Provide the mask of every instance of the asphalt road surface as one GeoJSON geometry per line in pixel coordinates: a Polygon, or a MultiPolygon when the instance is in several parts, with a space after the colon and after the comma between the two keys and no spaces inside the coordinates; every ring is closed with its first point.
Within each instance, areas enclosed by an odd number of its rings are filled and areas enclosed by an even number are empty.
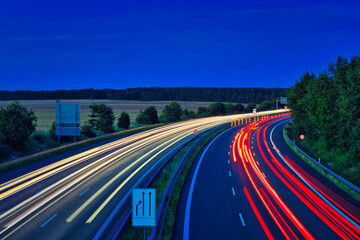
{"type": "Polygon", "coordinates": [[[131,208],[131,193],[134,188],[141,188],[155,173],[169,154],[194,135],[194,130],[198,129],[199,133],[234,120],[254,116],[253,114],[222,117],[215,117],[182,122],[161,127],[143,132],[88,149],[82,152],[77,151],[73,154],[66,153],[58,155],[49,159],[45,159],[38,163],[27,165],[2,174],[0,184],[0,239],[108,239],[115,231],[131,208]]]}
{"type": "Polygon", "coordinates": [[[209,143],[192,167],[182,191],[175,221],[174,239],[312,239],[360,239],[360,203],[354,199],[308,165],[289,148],[283,137],[283,126],[290,120],[288,115],[256,121],[243,127],[235,127],[228,130],[209,143]]]}

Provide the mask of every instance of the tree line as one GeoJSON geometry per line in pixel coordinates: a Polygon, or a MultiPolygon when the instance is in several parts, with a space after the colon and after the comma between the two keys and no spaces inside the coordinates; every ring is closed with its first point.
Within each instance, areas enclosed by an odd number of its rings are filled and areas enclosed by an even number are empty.
{"type": "MultiPolygon", "coordinates": [[[[199,107],[197,112],[182,108],[178,102],[174,101],[167,105],[166,105],[163,111],[159,113],[154,106],[150,106],[140,112],[136,117],[135,122],[136,124],[145,125],[160,123],[169,123],[179,121],[205,117],[229,115],[231,114],[248,113],[252,112],[256,105],[255,103],[249,103],[246,107],[242,104],[224,103],[218,102],[210,104],[209,107],[199,107]]],[[[121,129],[128,129],[131,123],[129,114],[126,112],[121,112],[118,118],[115,117],[111,107],[104,104],[98,104],[94,103],[88,106],[91,109],[90,120],[83,125],[81,131],[86,136],[91,137],[96,136],[95,131],[100,131],[104,133],[110,133],[114,132],[114,123],[117,118],[117,126],[121,129]]],[[[271,101],[265,101],[259,105],[261,111],[270,109],[274,106],[271,101]],[[268,103],[272,103],[269,106],[268,103]]]]}
{"type": "Polygon", "coordinates": [[[346,58],[338,57],[336,63],[330,63],[328,70],[316,76],[312,73],[306,72],[295,84],[290,90],[288,94],[288,105],[292,112],[295,135],[304,134],[307,140],[312,142],[313,148],[316,148],[318,153],[328,156],[329,161],[334,162],[333,167],[347,173],[355,181],[354,176],[358,175],[353,173],[360,171],[360,56],[353,56],[349,62],[346,58]]]}
{"type": "Polygon", "coordinates": [[[67,90],[45,91],[26,91],[22,90],[14,91],[0,90],[0,100],[34,100],[57,99],[101,99],[124,100],[158,101],[198,101],[221,102],[236,102],[249,103],[253,102],[258,104],[265,100],[271,101],[276,98],[282,96],[286,96],[289,89],[285,88],[235,88],[185,87],[150,87],[146,88],[109,89],[89,89],[67,90]]]}
{"type": "MultiPolygon", "coordinates": [[[[57,146],[55,133],[57,128],[54,120],[49,130],[47,133],[36,131],[37,119],[33,111],[25,108],[17,101],[0,110],[0,159],[5,159],[14,153],[22,155],[25,153],[32,153],[40,150],[38,146],[45,146],[42,150],[57,146]]],[[[143,110],[137,115],[134,124],[135,126],[162,123],[166,123],[213,116],[219,116],[252,112],[256,105],[255,103],[251,103],[246,106],[240,103],[235,104],[227,102],[223,103],[219,102],[212,103],[207,107],[199,107],[196,112],[187,109],[183,109],[178,102],[174,101],[165,106],[164,110],[159,113],[154,106],[150,106],[143,110]]],[[[114,132],[115,123],[119,129],[128,129],[131,124],[130,115],[126,112],[122,112],[116,117],[111,107],[105,104],[98,104],[94,103],[89,106],[90,110],[89,119],[81,127],[81,134],[90,138],[95,136],[114,132]]],[[[258,105],[258,110],[268,110],[273,108],[275,101],[265,101],[258,105]]],[[[62,139],[66,141],[72,141],[72,137],[63,136],[62,139]]]]}

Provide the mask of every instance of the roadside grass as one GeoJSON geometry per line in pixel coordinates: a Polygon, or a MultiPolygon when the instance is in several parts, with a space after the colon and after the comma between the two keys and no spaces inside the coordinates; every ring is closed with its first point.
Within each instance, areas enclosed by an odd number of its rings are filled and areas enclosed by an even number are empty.
{"type": "MultiPolygon", "coordinates": [[[[201,150],[210,140],[221,132],[228,128],[227,126],[213,133],[206,137],[196,146],[188,157],[183,163],[183,168],[180,172],[176,182],[174,182],[175,186],[171,196],[167,195],[166,201],[170,201],[166,212],[161,214],[159,224],[161,224],[165,216],[163,230],[161,235],[161,239],[172,239],[175,220],[176,211],[182,188],[184,184],[189,171],[194,161],[201,150]]],[[[170,180],[184,156],[195,143],[199,140],[201,136],[198,136],[187,144],[173,156],[150,184],[149,188],[156,188],[157,194],[157,206],[159,206],[170,180]]],[[[144,239],[144,227],[131,227],[131,218],[129,218],[118,238],[119,239],[144,239]]],[[[152,231],[152,227],[146,227],[146,238],[150,236],[152,231]]],[[[158,238],[160,225],[158,225],[155,238],[158,238]]]]}
{"type": "Polygon", "coordinates": [[[42,152],[18,159],[14,161],[4,162],[0,164],[5,166],[0,167],[0,172],[4,172],[21,166],[53,156],[73,149],[89,145],[98,142],[125,135],[130,134],[134,134],[138,132],[148,130],[160,126],[161,124],[152,125],[140,128],[131,129],[124,131],[117,132],[113,134],[110,134],[89,139],[75,143],[65,145],[42,152]]]}
{"type": "Polygon", "coordinates": [[[355,199],[360,202],[360,193],[359,193],[344,183],[333,176],[329,173],[325,171],[311,160],[301,153],[297,148],[292,145],[286,136],[285,129],[289,128],[286,124],[283,129],[283,136],[286,142],[291,149],[302,159],[309,165],[325,177],[336,185],[341,189],[350,195],[355,199]]]}

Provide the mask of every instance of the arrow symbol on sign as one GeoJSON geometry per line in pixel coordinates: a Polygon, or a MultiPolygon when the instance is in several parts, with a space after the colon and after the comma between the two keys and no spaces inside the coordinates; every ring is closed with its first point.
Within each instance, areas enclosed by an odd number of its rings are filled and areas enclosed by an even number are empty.
{"type": "Polygon", "coordinates": [[[149,216],[151,216],[151,192],[149,192],[149,216]]]}
{"type": "Polygon", "coordinates": [[[141,202],[140,200],[136,206],[136,216],[138,216],[138,205],[142,203],[141,202]]]}
{"type": "MultiPolygon", "coordinates": [[[[145,192],[142,192],[143,198],[143,202],[144,204],[144,200],[145,192]]],[[[145,205],[144,207],[143,205],[143,217],[144,215],[145,205]]]]}

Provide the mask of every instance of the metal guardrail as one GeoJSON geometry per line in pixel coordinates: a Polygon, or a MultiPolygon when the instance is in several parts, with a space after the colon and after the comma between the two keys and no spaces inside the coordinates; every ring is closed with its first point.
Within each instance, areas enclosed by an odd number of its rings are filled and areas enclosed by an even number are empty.
{"type": "Polygon", "coordinates": [[[360,188],[357,186],[348,181],[336,173],[329,169],[323,165],[306,153],[295,144],[288,136],[286,131],[285,130],[285,135],[291,144],[299,150],[302,154],[308,158],[313,162],[320,167],[325,171],[348,186],[349,187],[360,193],[360,188]]]}

